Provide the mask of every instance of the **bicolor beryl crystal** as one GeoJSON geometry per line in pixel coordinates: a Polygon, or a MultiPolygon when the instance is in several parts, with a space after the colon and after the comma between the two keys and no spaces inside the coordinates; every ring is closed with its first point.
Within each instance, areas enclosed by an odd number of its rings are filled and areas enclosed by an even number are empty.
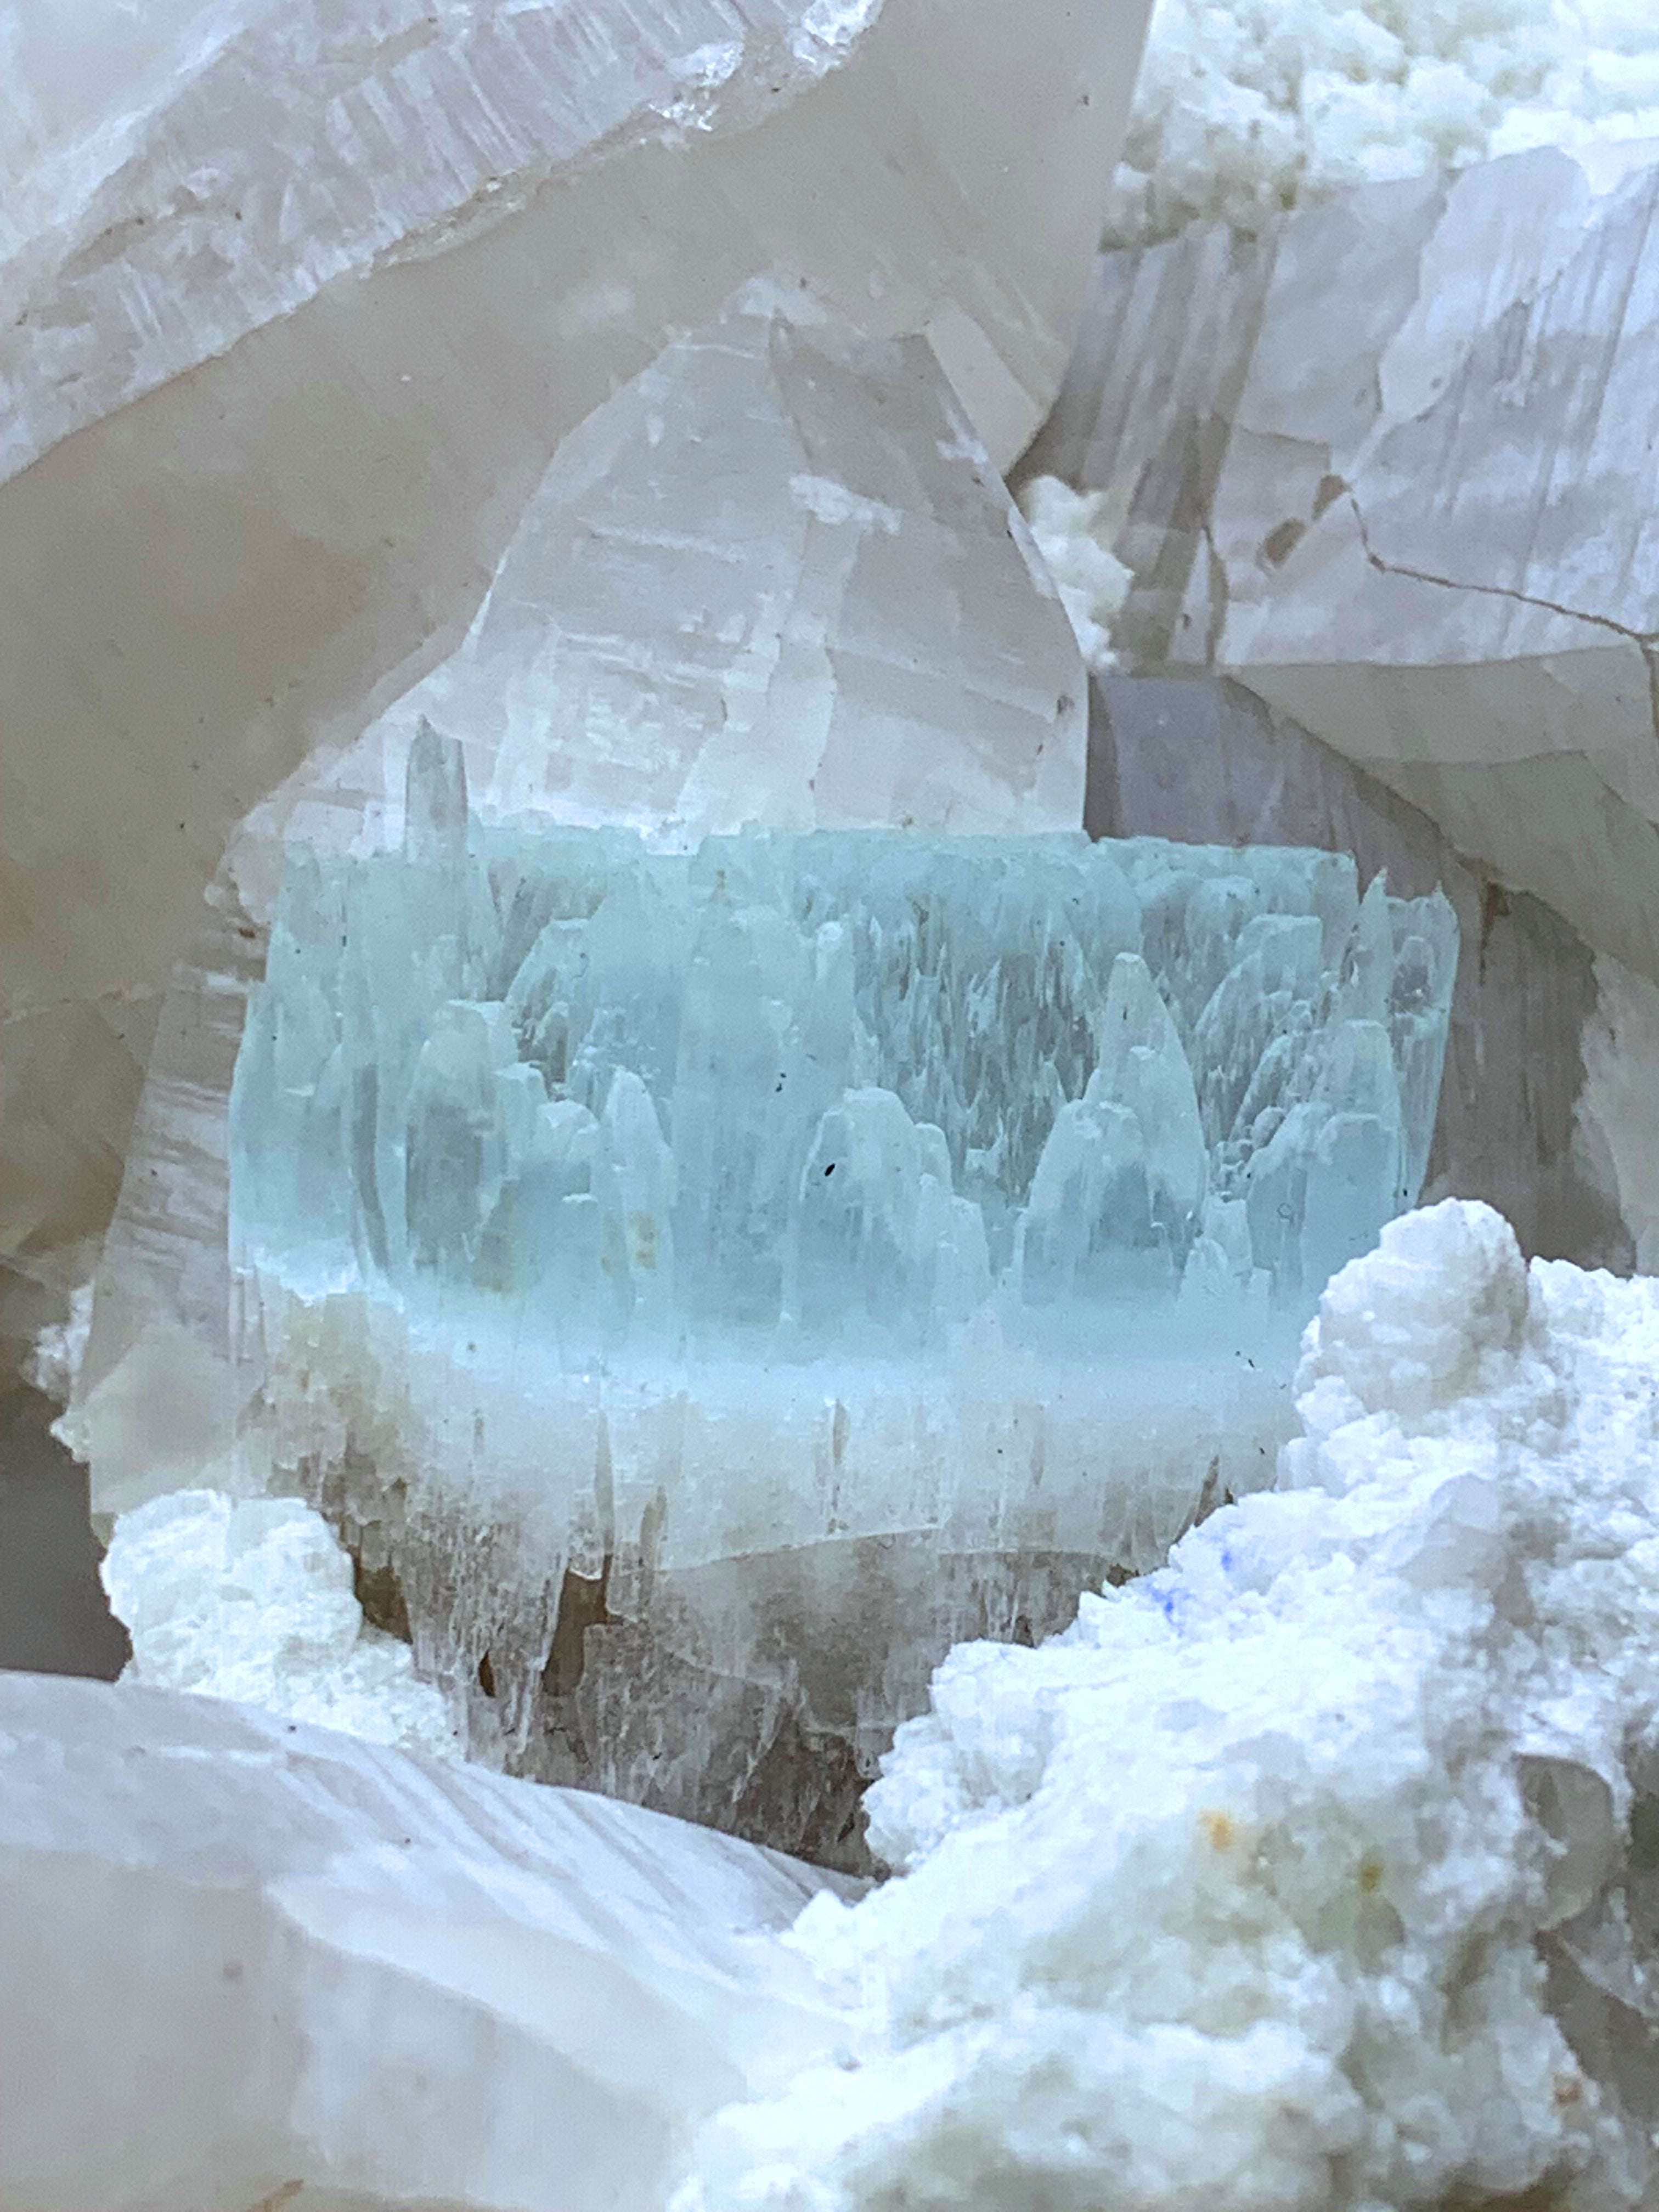
{"type": "Polygon", "coordinates": [[[1398,901],[1332,853],[848,831],[711,836],[692,854],[653,853],[629,831],[482,826],[469,812],[461,748],[426,726],[412,746],[403,849],[362,859],[294,854],[239,1061],[232,1103],[232,1231],[262,1366],[244,1444],[257,1480],[313,1493],[407,1609],[419,1661],[471,1697],[474,1725],[527,1771],[578,1779],[803,1848],[834,1850],[866,1769],[953,1637],[1045,1633],[1091,1578],[1149,1565],[1206,1501],[1269,1479],[1296,1336],[1329,1275],[1416,1197],[1435,1114],[1457,945],[1443,898],[1398,901]]]}

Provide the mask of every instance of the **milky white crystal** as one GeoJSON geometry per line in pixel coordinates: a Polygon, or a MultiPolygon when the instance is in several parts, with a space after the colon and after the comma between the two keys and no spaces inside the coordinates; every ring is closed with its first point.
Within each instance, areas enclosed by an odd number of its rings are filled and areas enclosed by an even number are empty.
{"type": "Polygon", "coordinates": [[[308,762],[242,823],[170,982],[98,1278],[93,1330],[65,1435],[91,1466],[100,1510],[118,1510],[156,1491],[231,1480],[232,1430],[241,1395],[231,1372],[226,1109],[249,982],[258,972],[289,837],[333,851],[373,849],[401,834],[408,748],[425,714],[464,748],[471,791],[483,810],[531,810],[544,819],[627,821],[669,846],[745,824],[896,823],[965,832],[1075,829],[1082,814],[1087,708],[1085,671],[1047,572],[929,346],[921,340],[867,341],[812,293],[774,281],[749,286],[717,319],[679,337],[568,437],[527,503],[477,620],[457,651],[331,760],[308,762]]]}
{"type": "Polygon", "coordinates": [[[450,2212],[655,2212],[684,2165],[690,2128],[702,2112],[829,2046],[838,2025],[799,1962],[781,1954],[775,1936],[825,1878],[790,1861],[636,1809],[410,1756],[245,1707],[126,1685],[5,1674],[0,1684],[0,2190],[9,2212],[222,2212],[293,2204],[389,2212],[441,2204],[450,2212]]]}
{"type": "Polygon", "coordinates": [[[429,9],[404,0],[167,0],[72,10],[15,0],[0,14],[1,414],[15,474],[0,495],[0,718],[6,726],[8,801],[2,842],[7,1050],[0,1249],[32,1273],[108,1219],[162,986],[233,827],[311,750],[338,744],[459,641],[493,576],[519,511],[567,431],[757,270],[793,267],[877,336],[927,333],[1000,466],[1024,445],[1059,385],[1127,105],[1147,0],[1007,7],[1000,1],[455,0],[429,9]]]}
{"type": "Polygon", "coordinates": [[[1651,1971],[1659,1776],[1659,1287],[1522,1259],[1506,1224],[1486,1207],[1451,1200],[1397,1222],[1327,1290],[1297,1378],[1303,1435],[1285,1449],[1279,1490],[1222,1510],[1185,1537],[1159,1573],[1084,1602],[1075,1628],[1037,1650],[964,1645],[936,1675],[931,1712],[904,1728],[871,1799],[872,1841],[906,1874],[854,1908],[815,1903],[794,1936],[860,2022],[852,2063],[808,2070],[781,2096],[737,2107],[711,2125],[679,2212],[835,2212],[879,2203],[1231,2212],[1535,2201],[1608,2207],[1651,2202],[1659,2006],[1651,1971]]]}
{"type": "Polygon", "coordinates": [[[118,1517],[99,1573],[113,1612],[131,1634],[133,1655],[122,1680],[257,1705],[272,1713],[441,1758],[457,1754],[457,1733],[440,1691],[416,1678],[408,1643],[365,1624],[349,1558],[321,1515],[296,1498],[234,1499],[221,1492],[166,1493],[118,1517]]]}
{"type": "Polygon", "coordinates": [[[1147,251],[1103,257],[1066,384],[1030,465],[1107,498],[1114,551],[1134,578],[1111,629],[1114,652],[1127,669],[1225,670],[1429,813],[1468,857],[1553,906],[1591,945],[1659,978],[1659,778],[1651,641],[1659,632],[1659,545],[1646,459],[1659,388],[1659,172],[1648,149],[1529,152],[1443,178],[1370,185],[1274,220],[1254,240],[1210,227],[1147,251]]]}

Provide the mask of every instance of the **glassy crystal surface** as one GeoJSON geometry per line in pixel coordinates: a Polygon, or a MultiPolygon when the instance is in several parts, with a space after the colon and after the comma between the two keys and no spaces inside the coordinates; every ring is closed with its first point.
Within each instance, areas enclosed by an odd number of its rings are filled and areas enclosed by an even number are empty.
{"type": "MultiPolygon", "coordinates": [[[[401,834],[405,765],[422,713],[461,740],[478,810],[577,823],[629,823],[669,848],[759,821],[775,828],[879,823],[961,832],[1073,830],[1083,816],[1087,690],[1078,648],[1044,565],[928,342],[869,339],[798,282],[746,285],[715,319],[683,334],[569,435],[527,501],[479,616],[457,648],[339,752],[311,757],[240,824],[168,989],[99,1275],[93,1326],[70,1422],[101,1510],[224,1475],[237,1385],[229,1371],[226,1113],[247,979],[262,960],[288,842],[296,836],[326,850],[372,849],[401,834]]],[[[48,1088],[37,1102],[41,1123],[64,1126],[48,1088]]]]}
{"type": "Polygon", "coordinates": [[[1455,960],[1455,921],[1440,896],[1400,902],[1329,853],[850,833],[711,837],[693,854],[653,854],[630,833],[483,828],[470,818],[459,748],[428,726],[411,750],[403,848],[361,860],[295,856],[238,1060],[232,1103],[232,1228],[260,1370],[243,1445],[252,1479],[306,1488],[403,1591],[418,1657],[473,1695],[474,1721],[516,1761],[817,1850],[834,1846],[866,1766],[954,1634],[1042,1632],[1091,1577],[1150,1564],[1206,1500],[1270,1480],[1296,1335],[1328,1275],[1416,1194],[1432,1127],[1455,960]]]}

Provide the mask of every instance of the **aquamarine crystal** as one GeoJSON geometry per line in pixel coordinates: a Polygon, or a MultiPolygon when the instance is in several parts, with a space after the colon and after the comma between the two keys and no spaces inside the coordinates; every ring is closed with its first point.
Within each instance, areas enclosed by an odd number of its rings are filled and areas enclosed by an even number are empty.
{"type": "Polygon", "coordinates": [[[710,837],[693,855],[651,853],[631,832],[482,826],[469,815],[460,748],[425,727],[412,749],[402,851],[291,862],[232,1094],[232,1228],[262,1370],[245,1441],[258,1479],[311,1492],[400,1594],[422,1662],[467,1692],[516,1763],[811,1844],[746,1802],[786,1722],[811,1745],[839,1735],[867,1760],[954,1633],[1042,1633],[1091,1578],[1150,1563],[1205,1500],[1270,1476],[1291,1346],[1328,1277],[1418,1194],[1436,1107],[1455,958],[1455,921],[1441,896],[1400,902],[1333,853],[863,832],[710,837]]]}

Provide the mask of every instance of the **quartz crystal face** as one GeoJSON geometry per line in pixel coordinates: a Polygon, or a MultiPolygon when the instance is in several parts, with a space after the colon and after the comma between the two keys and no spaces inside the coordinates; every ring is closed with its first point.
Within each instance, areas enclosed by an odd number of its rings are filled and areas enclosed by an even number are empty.
{"type": "Polygon", "coordinates": [[[652,854],[630,833],[480,826],[469,814],[461,748],[427,726],[411,749],[403,848],[362,860],[294,856],[237,1066],[232,1101],[232,1233],[258,1372],[243,1450],[258,1479],[307,1488],[402,1593],[420,1662],[470,1695],[474,1731],[529,1771],[599,1785],[826,1856],[854,1855],[857,1783],[954,1635],[1045,1633],[1091,1578],[1146,1565],[1205,1503],[1270,1479],[1296,1335],[1328,1277],[1416,1195],[1433,1121],[1455,961],[1455,921],[1440,896],[1401,902],[1329,853],[846,832],[711,837],[693,854],[652,854]]]}
{"type": "Polygon", "coordinates": [[[1655,776],[1655,638],[1659,635],[1659,542],[1649,458],[1659,430],[1659,173],[1650,144],[1532,151],[1462,171],[1366,185],[1275,218],[1256,239],[1203,226],[1149,250],[1102,257],[1065,386],[1028,459],[1100,499],[1110,553],[1132,572],[1111,642],[1126,671],[1224,671],[1408,799],[1502,883],[1546,901],[1592,946],[1659,978],[1659,777],[1655,776]]]}

